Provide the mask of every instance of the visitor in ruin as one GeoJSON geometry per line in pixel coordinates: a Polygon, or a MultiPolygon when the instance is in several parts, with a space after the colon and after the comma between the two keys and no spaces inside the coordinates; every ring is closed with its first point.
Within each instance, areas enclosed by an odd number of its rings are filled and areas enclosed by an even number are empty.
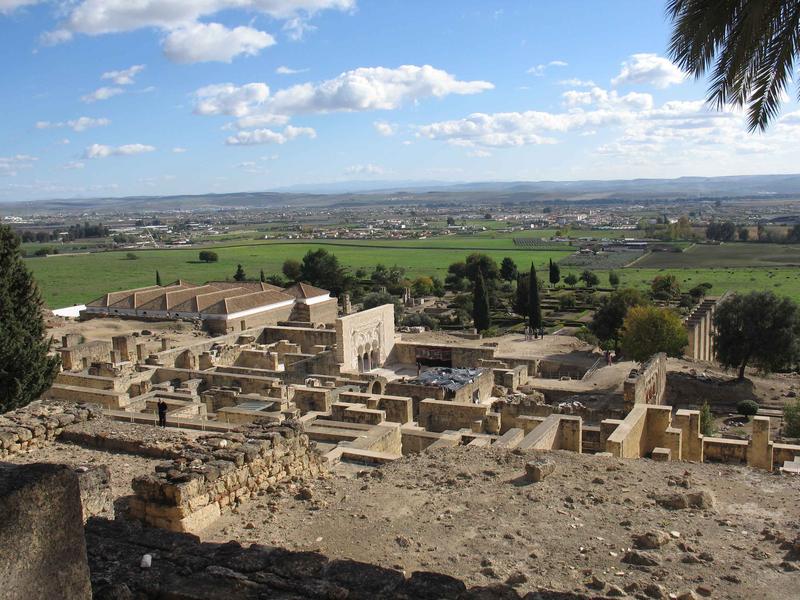
{"type": "Polygon", "coordinates": [[[157,405],[158,411],[159,426],[165,428],[166,426],[166,422],[167,404],[163,399],[159,399],[159,401],[157,405]]]}

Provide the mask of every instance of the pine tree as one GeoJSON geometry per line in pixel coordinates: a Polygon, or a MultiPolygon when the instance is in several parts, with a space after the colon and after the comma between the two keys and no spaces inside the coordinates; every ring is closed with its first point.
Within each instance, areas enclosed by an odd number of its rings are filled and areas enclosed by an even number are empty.
{"type": "Polygon", "coordinates": [[[237,264],[237,269],[234,275],[234,280],[241,282],[246,280],[246,275],[243,268],[241,264],[237,264]]]}
{"type": "Polygon", "coordinates": [[[56,356],[48,356],[52,341],[46,334],[40,293],[20,254],[19,239],[9,227],[0,225],[0,413],[24,406],[36,399],[49,388],[57,372],[60,359],[56,356]]]}
{"type": "Polygon", "coordinates": [[[156,285],[158,286],[162,286],[162,283],[159,271],[157,269],[156,274],[156,285]]]}
{"type": "Polygon", "coordinates": [[[561,277],[560,276],[560,270],[559,266],[550,259],[549,266],[549,281],[553,286],[557,285],[560,281],[561,277]]]}
{"type": "Polygon", "coordinates": [[[262,283],[266,282],[266,277],[263,269],[261,269],[260,272],[260,282],[262,282],[262,283]]]}
{"type": "Polygon", "coordinates": [[[473,319],[475,328],[480,332],[488,329],[491,325],[491,319],[489,311],[489,301],[488,294],[482,273],[478,272],[474,290],[473,305],[473,319]]]}
{"type": "Polygon", "coordinates": [[[538,280],[534,264],[532,262],[530,271],[529,282],[528,305],[528,310],[529,326],[536,329],[542,328],[542,317],[540,299],[539,295],[538,280]]]}

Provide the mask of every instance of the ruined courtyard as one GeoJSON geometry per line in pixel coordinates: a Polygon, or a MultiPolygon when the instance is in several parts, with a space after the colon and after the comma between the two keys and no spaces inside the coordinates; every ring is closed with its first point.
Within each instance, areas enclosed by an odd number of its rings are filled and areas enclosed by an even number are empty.
{"type": "MultiPolygon", "coordinates": [[[[89,313],[80,322],[52,322],[63,367],[43,401],[0,417],[0,460],[10,464],[51,463],[68,465],[77,475],[92,590],[97,598],[172,598],[265,597],[298,598],[585,598],[589,597],[690,598],[789,597],[800,581],[798,511],[800,444],[783,438],[779,404],[797,392],[799,380],[787,376],[732,387],[706,359],[711,351],[710,308],[687,322],[692,341],[683,360],[656,355],[644,364],[606,361],[602,353],[568,334],[533,340],[513,334],[487,339],[473,333],[397,333],[391,304],[357,312],[317,288],[244,291],[250,305],[229,306],[224,326],[186,315],[89,313]],[[708,399],[722,414],[743,395],[760,399],[762,410],[737,434],[701,435],[699,407],[708,399]],[[166,427],[159,427],[158,405],[166,406],[166,427]]],[[[240,299],[241,290],[179,285],[117,293],[98,304],[166,307],[190,296],[198,307],[205,296],[240,299]]]]}

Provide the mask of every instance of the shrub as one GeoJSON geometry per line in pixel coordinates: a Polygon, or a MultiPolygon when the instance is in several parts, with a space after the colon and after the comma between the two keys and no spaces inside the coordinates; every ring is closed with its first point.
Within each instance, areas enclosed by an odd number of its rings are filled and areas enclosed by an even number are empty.
{"type": "Polygon", "coordinates": [[[136,260],[139,258],[136,254],[132,252],[128,252],[127,254],[126,252],[126,260],[136,260]]]}
{"type": "Polygon", "coordinates": [[[206,263],[217,262],[218,260],[218,254],[212,251],[205,250],[199,252],[199,260],[206,263]]]}
{"type": "Polygon", "coordinates": [[[749,421],[749,417],[756,415],[759,409],[758,403],[752,400],[741,400],[737,405],[737,412],[742,415],[747,416],[749,421]]]}
{"type": "Polygon", "coordinates": [[[700,411],[700,427],[701,433],[705,436],[713,436],[716,432],[713,419],[713,415],[707,402],[704,403],[700,411]]]}
{"type": "Polygon", "coordinates": [[[788,437],[800,437],[800,397],[793,402],[785,404],[783,412],[783,434],[788,437]]]}

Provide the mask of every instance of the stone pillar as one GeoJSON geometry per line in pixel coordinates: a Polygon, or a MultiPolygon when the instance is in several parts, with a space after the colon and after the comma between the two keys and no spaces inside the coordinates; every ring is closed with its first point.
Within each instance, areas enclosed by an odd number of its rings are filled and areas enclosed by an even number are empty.
{"type": "Polygon", "coordinates": [[[747,464],[752,467],[764,469],[768,471],[772,471],[773,465],[773,442],[770,441],[770,421],[769,417],[754,416],[752,424],[752,434],[748,445],[747,456],[747,464]]]}
{"type": "Polygon", "coordinates": [[[137,362],[141,363],[145,360],[146,352],[146,345],[143,343],[138,343],[136,346],[137,362]]]}
{"type": "Polygon", "coordinates": [[[165,338],[161,338],[161,350],[164,351],[169,349],[169,341],[168,339],[164,337],[165,338]]]}
{"type": "Polygon", "coordinates": [[[680,409],[676,412],[674,425],[681,430],[681,441],[682,443],[680,460],[699,462],[703,462],[703,436],[700,432],[700,412],[691,410],[680,409]]]}
{"type": "Polygon", "coordinates": [[[346,293],[342,295],[342,310],[344,315],[349,315],[353,313],[350,294],[346,293]]]}

